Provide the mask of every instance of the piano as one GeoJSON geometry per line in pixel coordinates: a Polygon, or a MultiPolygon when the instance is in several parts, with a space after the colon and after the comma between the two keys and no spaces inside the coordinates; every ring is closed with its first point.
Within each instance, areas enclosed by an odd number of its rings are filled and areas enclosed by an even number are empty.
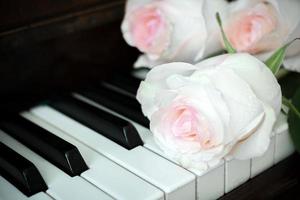
{"type": "MultiPolygon", "coordinates": [[[[269,149],[262,157],[244,161],[234,160],[224,160],[220,165],[203,173],[185,169],[164,155],[154,142],[149,129],[149,122],[143,115],[134,95],[146,69],[133,70],[132,65],[139,53],[124,42],[120,29],[125,4],[125,0],[76,0],[54,1],[48,0],[40,1],[36,0],[20,1],[12,0],[0,2],[0,89],[1,93],[0,142],[0,199],[7,200],[15,199],[19,200],[124,199],[128,200],[157,199],[161,200],[224,199],[287,199],[299,197],[300,179],[299,165],[300,157],[296,154],[288,134],[288,128],[285,116],[281,115],[274,129],[269,149]]],[[[285,93],[290,94],[292,88],[288,86],[291,81],[300,81],[298,74],[290,74],[280,82],[285,93]]]]}

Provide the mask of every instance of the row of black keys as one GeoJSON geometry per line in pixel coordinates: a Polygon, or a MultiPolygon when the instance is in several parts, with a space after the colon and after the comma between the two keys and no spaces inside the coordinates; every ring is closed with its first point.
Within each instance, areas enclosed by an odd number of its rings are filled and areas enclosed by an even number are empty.
{"type": "MultiPolygon", "coordinates": [[[[87,165],[76,147],[26,119],[18,115],[19,116],[11,116],[0,122],[0,129],[13,137],[28,147],[71,176],[79,175],[83,172],[88,169],[87,165]]],[[[48,104],[53,108],[76,120],[129,150],[143,144],[143,143],[137,131],[131,123],[114,115],[110,114],[95,107],[85,103],[71,96],[51,101],[48,104]]],[[[149,120],[143,116],[139,104],[134,97],[140,81],[133,77],[127,76],[123,76],[118,79],[112,79],[105,84],[98,85],[92,88],[87,91],[81,92],[82,95],[131,119],[148,128],[149,120]],[[108,85],[123,89],[128,95],[109,89],[108,85]]],[[[38,192],[47,190],[47,187],[37,168],[29,161],[0,142],[0,174],[14,185],[28,197],[38,192]]]]}

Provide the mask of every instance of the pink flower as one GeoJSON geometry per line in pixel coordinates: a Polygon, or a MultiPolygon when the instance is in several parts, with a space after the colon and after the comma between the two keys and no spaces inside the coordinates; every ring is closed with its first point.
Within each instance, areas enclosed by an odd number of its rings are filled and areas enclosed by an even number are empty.
{"type": "MultiPolygon", "coordinates": [[[[235,48],[240,52],[247,52],[252,54],[264,61],[277,49],[294,39],[300,37],[300,1],[296,0],[290,0],[286,1],[278,0],[240,0],[231,3],[228,11],[229,13],[228,17],[224,18],[225,25],[224,27],[226,34],[234,48],[235,48]]],[[[284,67],[288,69],[300,72],[300,65],[298,64],[300,60],[300,42],[298,41],[288,49],[284,63],[284,67]]]]}
{"type": "Polygon", "coordinates": [[[152,6],[146,6],[140,9],[135,10],[132,14],[129,19],[131,24],[130,31],[131,31],[134,44],[139,50],[143,52],[147,52],[151,54],[159,54],[163,52],[167,47],[169,42],[170,36],[170,28],[167,20],[161,11],[154,5],[152,6]]]}
{"type": "MultiPolygon", "coordinates": [[[[178,145],[182,144],[182,141],[188,145],[180,145],[180,152],[186,152],[190,150],[193,145],[197,151],[200,147],[201,149],[206,150],[218,145],[220,142],[214,134],[213,129],[205,117],[201,115],[193,105],[189,105],[188,100],[182,99],[178,99],[173,102],[170,106],[165,109],[163,113],[165,114],[162,118],[162,123],[166,126],[170,127],[161,127],[171,131],[170,132],[174,140],[178,140],[178,145]]],[[[169,137],[169,134],[164,137],[169,137]]],[[[167,132],[162,131],[163,134],[167,132]]]]}
{"type": "Polygon", "coordinates": [[[141,104],[143,112],[150,120],[150,128],[157,143],[168,156],[185,167],[202,171],[217,164],[226,156],[230,155],[238,159],[247,159],[260,156],[267,150],[270,140],[271,131],[281,107],[281,91],[276,79],[270,70],[260,61],[249,54],[240,53],[229,55],[222,55],[205,60],[195,65],[184,63],[170,63],[157,66],[151,70],[138,89],[137,98],[141,104]]]}
{"type": "Polygon", "coordinates": [[[247,52],[255,54],[260,52],[269,51],[274,49],[278,47],[281,43],[278,44],[278,39],[274,40],[274,37],[270,37],[272,33],[277,29],[278,23],[276,16],[276,12],[274,8],[270,4],[262,2],[250,8],[237,13],[233,13],[232,18],[227,26],[225,31],[231,44],[240,52],[247,52]]]}
{"type": "Polygon", "coordinates": [[[207,55],[222,49],[221,45],[217,39],[219,36],[219,29],[215,20],[215,13],[218,11],[224,13],[227,3],[223,0],[216,0],[212,1],[206,0],[192,0],[186,1],[180,0],[128,0],[126,6],[126,12],[121,27],[124,38],[128,44],[137,48],[145,54],[141,55],[135,64],[136,67],[152,67],[158,64],[173,61],[184,61],[193,63],[207,55]]]}

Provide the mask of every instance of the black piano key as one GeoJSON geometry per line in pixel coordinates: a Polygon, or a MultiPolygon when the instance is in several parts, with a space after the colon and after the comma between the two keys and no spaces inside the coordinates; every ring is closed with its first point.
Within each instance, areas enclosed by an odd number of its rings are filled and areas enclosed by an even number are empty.
{"type": "Polygon", "coordinates": [[[128,73],[118,73],[115,75],[110,79],[104,82],[110,85],[121,89],[130,94],[131,97],[135,97],[137,92],[137,90],[140,84],[141,80],[135,77],[134,77],[128,73]]]}
{"type": "Polygon", "coordinates": [[[79,122],[99,133],[120,145],[129,150],[143,144],[139,134],[133,125],[129,122],[120,118],[81,101],[71,97],[66,99],[51,102],[49,105],[55,109],[61,112],[79,122]]]}
{"type": "Polygon", "coordinates": [[[26,119],[20,116],[15,116],[0,122],[0,128],[10,135],[47,160],[71,176],[81,175],[80,174],[88,169],[86,164],[77,148],[73,145],[42,128],[26,119]]]}
{"type": "Polygon", "coordinates": [[[45,191],[47,190],[47,186],[43,179],[38,170],[34,165],[34,164],[29,161],[5,145],[0,141],[0,175],[2,176],[22,192],[28,197],[35,194],[39,192],[45,191]]]}
{"type": "Polygon", "coordinates": [[[116,112],[121,114],[138,123],[148,128],[149,128],[149,121],[143,114],[141,108],[141,106],[137,100],[107,88],[101,85],[98,85],[95,89],[91,89],[84,91],[81,92],[82,95],[116,112]]]}

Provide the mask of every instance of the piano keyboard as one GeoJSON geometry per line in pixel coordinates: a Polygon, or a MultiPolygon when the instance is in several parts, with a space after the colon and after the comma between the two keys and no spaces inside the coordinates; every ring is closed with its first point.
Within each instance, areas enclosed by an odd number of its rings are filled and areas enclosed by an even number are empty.
{"type": "Polygon", "coordinates": [[[149,122],[142,114],[138,103],[134,98],[139,81],[136,77],[124,77],[101,84],[88,91],[75,93],[66,98],[56,99],[47,104],[39,105],[21,113],[17,116],[9,117],[0,123],[0,199],[6,200],[17,199],[44,200],[115,199],[138,200],[145,199],[150,200],[217,199],[292,154],[294,149],[288,134],[288,128],[285,116],[281,114],[275,126],[269,148],[263,156],[249,160],[225,160],[217,166],[205,172],[184,169],[165,155],[154,142],[148,127],[149,122]]]}

